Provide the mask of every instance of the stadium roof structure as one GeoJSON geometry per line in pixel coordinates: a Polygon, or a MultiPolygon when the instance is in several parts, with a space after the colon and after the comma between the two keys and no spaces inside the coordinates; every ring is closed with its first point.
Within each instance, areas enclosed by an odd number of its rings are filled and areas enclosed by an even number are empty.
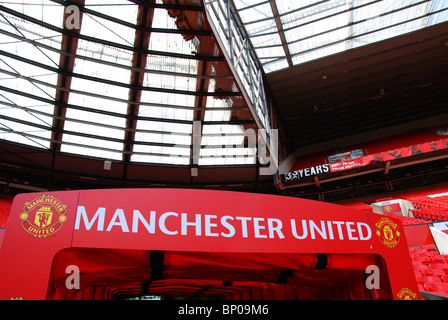
{"type": "Polygon", "coordinates": [[[369,140],[385,128],[383,135],[405,132],[413,128],[448,122],[446,94],[448,38],[447,29],[448,3],[439,0],[411,1],[333,0],[329,1],[157,0],[42,0],[36,1],[6,0],[0,2],[0,163],[4,183],[14,178],[23,187],[53,189],[68,185],[72,188],[91,186],[111,187],[144,186],[192,186],[241,189],[274,188],[272,176],[261,174],[260,143],[253,144],[250,136],[266,131],[261,140],[283,160],[295,150],[301,153],[320,151],[350,139],[369,140]],[[278,129],[278,152],[273,146],[271,129],[278,129]]]}
{"type": "MultiPolygon", "coordinates": [[[[255,1],[235,0],[236,11],[260,63],[267,75],[267,80],[279,109],[283,123],[295,148],[302,149],[300,153],[326,150],[343,146],[348,138],[355,143],[356,135],[422,119],[437,115],[437,120],[429,122],[436,125],[447,121],[445,90],[446,92],[448,37],[447,33],[448,7],[447,1],[373,1],[369,0],[355,1],[255,1]]],[[[381,133],[391,134],[404,133],[401,129],[381,133]]],[[[407,131],[416,127],[406,126],[407,131]]],[[[358,139],[366,139],[365,134],[358,139]]],[[[377,130],[373,137],[378,138],[377,130]]]]}

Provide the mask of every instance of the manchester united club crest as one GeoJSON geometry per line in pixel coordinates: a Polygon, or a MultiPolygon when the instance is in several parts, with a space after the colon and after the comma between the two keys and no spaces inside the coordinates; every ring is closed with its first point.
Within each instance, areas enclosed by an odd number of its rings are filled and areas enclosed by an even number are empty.
{"type": "Polygon", "coordinates": [[[23,220],[22,225],[25,231],[36,237],[45,237],[53,234],[60,230],[63,223],[67,220],[66,211],[67,206],[53,196],[44,195],[29,202],[25,203],[23,211],[20,215],[20,219],[23,220]]]}
{"type": "Polygon", "coordinates": [[[408,288],[403,288],[397,295],[398,300],[416,300],[417,298],[417,294],[413,292],[413,291],[408,288]]]}
{"type": "Polygon", "coordinates": [[[380,241],[386,246],[390,248],[397,246],[400,240],[400,233],[398,230],[398,225],[391,220],[387,218],[381,218],[375,225],[377,230],[376,233],[379,238],[380,241]]]}

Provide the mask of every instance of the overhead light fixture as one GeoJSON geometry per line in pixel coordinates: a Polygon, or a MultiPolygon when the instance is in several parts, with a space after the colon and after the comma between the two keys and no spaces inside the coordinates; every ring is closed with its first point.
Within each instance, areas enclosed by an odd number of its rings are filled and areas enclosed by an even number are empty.
{"type": "Polygon", "coordinates": [[[106,160],[105,162],[104,160],[104,164],[103,169],[105,170],[109,170],[107,171],[111,170],[111,168],[112,162],[110,160],[106,160]]]}
{"type": "Polygon", "coordinates": [[[378,96],[376,96],[372,98],[371,99],[371,100],[375,100],[380,99],[385,95],[385,91],[384,88],[381,88],[379,91],[378,96]]]}
{"type": "Polygon", "coordinates": [[[99,179],[97,178],[89,177],[85,176],[81,176],[78,178],[86,180],[96,181],[99,179]]]}
{"type": "Polygon", "coordinates": [[[3,163],[0,163],[0,165],[2,165],[14,168],[20,169],[22,167],[20,166],[14,165],[5,163],[1,162],[3,163]]]}

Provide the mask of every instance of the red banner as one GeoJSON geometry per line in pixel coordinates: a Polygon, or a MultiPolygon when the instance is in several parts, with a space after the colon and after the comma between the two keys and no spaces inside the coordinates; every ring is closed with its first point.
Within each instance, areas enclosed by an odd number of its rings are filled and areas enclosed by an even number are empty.
{"type": "MultiPolygon", "coordinates": [[[[410,291],[418,298],[418,289],[413,272],[403,226],[399,220],[332,204],[296,198],[268,195],[205,190],[181,189],[116,189],[112,190],[93,190],[27,194],[20,195],[15,198],[0,252],[0,299],[44,299],[55,254],[66,248],[82,248],[179,252],[192,253],[208,252],[234,254],[263,254],[272,253],[281,254],[344,255],[348,256],[362,254],[379,255],[385,260],[394,299],[401,298],[403,290],[410,291]],[[47,231],[55,222],[59,228],[47,231]],[[29,225],[40,232],[28,232],[29,225]]],[[[335,268],[328,257],[328,267],[335,268]]]]}
{"type": "Polygon", "coordinates": [[[297,170],[281,175],[281,182],[285,183],[302,179],[308,177],[316,176],[324,173],[344,171],[369,165],[376,163],[385,162],[402,158],[404,158],[420,154],[446,149],[448,148],[448,139],[441,140],[420,144],[416,146],[407,147],[390,151],[368,155],[355,159],[347,161],[343,161],[330,164],[325,164],[309,168],[297,170]],[[319,170],[315,169],[319,167],[319,170]]]}
{"type": "Polygon", "coordinates": [[[140,249],[162,249],[167,250],[206,251],[213,247],[213,251],[250,252],[295,252],[299,245],[302,252],[361,252],[370,250],[370,243],[373,233],[366,215],[354,215],[347,212],[346,208],[322,203],[322,210],[318,212],[314,209],[315,203],[311,201],[301,201],[301,206],[295,210],[291,198],[284,198],[280,201],[273,202],[255,195],[245,194],[243,202],[240,193],[228,192],[224,200],[220,193],[202,190],[184,190],[176,194],[174,199],[167,201],[165,190],[151,190],[151,192],[136,192],[123,194],[122,190],[81,191],[77,211],[73,244],[78,247],[90,246],[93,238],[96,246],[107,248],[127,248],[131,245],[140,249]]]}
{"type": "Polygon", "coordinates": [[[368,165],[373,163],[384,162],[398,159],[412,156],[420,154],[444,149],[448,148],[448,139],[444,139],[446,140],[441,140],[427,143],[416,146],[408,147],[386,152],[369,155],[356,159],[350,161],[346,161],[340,162],[334,164],[330,164],[330,168],[331,172],[335,172],[354,168],[368,165]]]}

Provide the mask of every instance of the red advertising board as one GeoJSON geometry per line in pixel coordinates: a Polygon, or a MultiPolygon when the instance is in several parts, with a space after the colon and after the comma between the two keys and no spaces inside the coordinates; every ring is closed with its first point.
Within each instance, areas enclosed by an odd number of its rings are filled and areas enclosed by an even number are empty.
{"type": "Polygon", "coordinates": [[[409,157],[420,154],[427,153],[448,148],[448,139],[441,139],[441,140],[424,143],[416,146],[411,146],[394,150],[367,155],[351,160],[343,161],[327,164],[322,164],[314,167],[301,169],[281,175],[281,182],[284,183],[290,182],[317,175],[338,172],[352,169],[362,167],[373,164],[395,160],[397,159],[409,157]]]}
{"type": "Polygon", "coordinates": [[[0,298],[44,299],[53,258],[63,248],[87,248],[157,250],[192,252],[254,253],[380,254],[386,262],[394,299],[406,296],[418,297],[418,288],[414,277],[404,232],[400,221],[337,205],[289,197],[219,191],[180,189],[116,189],[112,190],[90,190],[19,195],[15,197],[0,254],[0,282],[2,286],[0,298]]]}
{"type": "Polygon", "coordinates": [[[93,243],[104,248],[127,248],[131,245],[143,249],[157,249],[191,251],[207,251],[211,248],[219,252],[295,252],[299,246],[302,252],[364,252],[370,249],[372,234],[367,215],[351,215],[349,219],[345,207],[322,203],[320,212],[315,212],[315,202],[303,200],[298,208],[296,199],[284,197],[278,202],[276,196],[263,196],[252,194],[244,194],[243,200],[240,193],[226,192],[224,198],[221,192],[201,190],[177,190],[170,199],[164,200],[167,191],[160,189],[145,193],[135,192],[130,194],[121,190],[96,191],[80,192],[73,242],[76,247],[88,247],[93,243]],[[90,241],[93,235],[96,242],[90,241]]]}
{"type": "Polygon", "coordinates": [[[0,253],[0,299],[22,298],[27,299],[45,299],[52,260],[57,251],[71,246],[78,194],[75,190],[66,192],[56,192],[41,194],[24,194],[16,196],[13,202],[0,253]],[[51,219],[47,219],[47,225],[39,224],[40,208],[51,208],[53,215],[51,219]],[[59,203],[65,206],[63,215],[58,213],[59,203]],[[60,215],[67,218],[59,219],[60,215]]]}

